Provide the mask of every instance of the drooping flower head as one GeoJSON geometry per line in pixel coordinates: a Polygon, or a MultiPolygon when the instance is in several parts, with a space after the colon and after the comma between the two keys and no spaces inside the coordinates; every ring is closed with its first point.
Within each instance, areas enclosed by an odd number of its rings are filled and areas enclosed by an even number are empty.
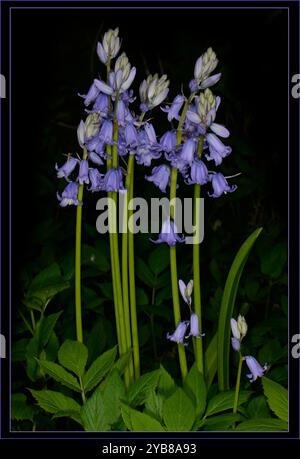
{"type": "Polygon", "coordinates": [[[168,121],[170,122],[174,119],[179,120],[179,113],[185,101],[185,97],[182,95],[177,95],[174,99],[171,105],[168,107],[161,108],[161,110],[167,113],[168,113],[168,121]]]}
{"type": "Polygon", "coordinates": [[[191,315],[190,320],[190,332],[188,336],[185,338],[190,338],[188,337],[192,336],[196,338],[200,338],[206,335],[204,334],[202,334],[199,330],[199,319],[197,314],[193,312],[191,315]]]}
{"type": "Polygon", "coordinates": [[[75,158],[71,156],[70,156],[64,164],[60,168],[56,163],[55,168],[57,172],[57,177],[60,178],[65,178],[68,182],[69,180],[69,175],[72,173],[79,161],[75,158]]]}
{"type": "Polygon", "coordinates": [[[168,218],[163,222],[162,227],[162,229],[157,240],[155,241],[151,239],[150,240],[155,243],[166,243],[171,247],[176,245],[176,242],[184,242],[185,240],[184,236],[179,236],[177,228],[175,222],[169,218],[168,218]]]}
{"type": "Polygon", "coordinates": [[[189,322],[187,321],[183,321],[179,323],[175,331],[170,335],[171,334],[167,333],[167,338],[168,339],[179,344],[186,345],[188,344],[183,342],[185,341],[184,340],[187,328],[189,324],[189,322]]]}
{"type": "Polygon", "coordinates": [[[57,197],[60,202],[60,207],[65,207],[70,205],[74,205],[76,206],[81,204],[78,200],[78,184],[75,182],[69,182],[61,195],[57,192],[57,197]]]}
{"type": "Polygon", "coordinates": [[[123,187],[123,182],[122,173],[120,168],[111,168],[111,169],[107,171],[103,178],[101,180],[101,188],[103,191],[110,192],[116,192],[118,191],[123,192],[128,191],[123,187]]]}
{"type": "Polygon", "coordinates": [[[248,379],[249,377],[250,382],[254,382],[258,377],[262,377],[267,369],[267,364],[263,365],[265,366],[260,365],[258,361],[252,356],[246,356],[242,359],[245,360],[248,367],[250,371],[250,374],[247,374],[248,379]]]}
{"type": "Polygon", "coordinates": [[[209,196],[212,197],[216,198],[220,197],[223,193],[225,194],[229,192],[234,192],[237,188],[237,186],[235,185],[230,186],[227,181],[223,174],[219,173],[215,173],[210,176],[213,188],[213,193],[209,193],[209,196]]]}
{"type": "Polygon", "coordinates": [[[152,169],[152,175],[150,176],[145,176],[145,178],[149,181],[153,182],[162,192],[166,192],[166,188],[170,183],[170,170],[169,166],[163,164],[152,169]]]}

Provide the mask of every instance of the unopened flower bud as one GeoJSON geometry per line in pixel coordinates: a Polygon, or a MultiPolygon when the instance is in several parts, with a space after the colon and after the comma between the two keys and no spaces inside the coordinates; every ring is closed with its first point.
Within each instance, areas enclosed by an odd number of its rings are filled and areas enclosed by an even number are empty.
{"type": "Polygon", "coordinates": [[[248,328],[245,318],[243,316],[239,315],[238,317],[237,324],[238,329],[241,335],[241,339],[242,339],[246,336],[248,328]]]}
{"type": "Polygon", "coordinates": [[[118,36],[119,30],[117,27],[115,30],[109,29],[104,35],[103,40],[101,45],[100,41],[97,45],[97,52],[100,59],[104,64],[106,64],[117,55],[120,49],[121,43],[120,45],[120,40],[118,36]]]}

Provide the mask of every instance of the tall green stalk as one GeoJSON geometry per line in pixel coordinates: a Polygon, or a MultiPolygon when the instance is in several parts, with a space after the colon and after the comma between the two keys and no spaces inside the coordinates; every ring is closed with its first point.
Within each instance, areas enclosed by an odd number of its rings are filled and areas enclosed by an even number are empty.
{"type": "Polygon", "coordinates": [[[239,356],[239,361],[237,377],[236,384],[234,401],[233,412],[235,415],[237,412],[238,408],[239,394],[240,388],[241,374],[243,361],[243,357],[240,351],[239,356]]]}
{"type": "MultiPolygon", "coordinates": [[[[76,331],[77,341],[83,342],[82,315],[81,290],[81,250],[82,228],[82,204],[84,185],[79,184],[78,189],[78,193],[77,197],[79,204],[76,208],[76,226],[75,249],[75,307],[76,327],[76,331]]],[[[87,159],[87,153],[85,148],[83,154],[83,159],[87,159]]]]}
{"type": "MultiPolygon", "coordinates": [[[[198,317],[199,325],[199,329],[201,333],[202,330],[202,321],[201,298],[200,275],[200,244],[197,240],[193,245],[193,265],[194,299],[194,310],[198,317]]],[[[193,219],[193,224],[195,229],[196,235],[199,233],[200,229],[199,200],[201,196],[201,188],[200,184],[195,184],[194,187],[193,219]]],[[[195,358],[197,367],[202,374],[204,372],[203,355],[203,348],[202,339],[194,338],[194,342],[195,358]]],[[[203,137],[201,136],[198,142],[198,154],[199,158],[201,158],[203,146],[203,137]]]]}
{"type": "MultiPolygon", "coordinates": [[[[176,252],[176,245],[170,248],[170,259],[171,281],[172,288],[173,308],[174,318],[175,322],[175,326],[177,326],[181,320],[180,303],[178,285],[177,260],[176,252]]],[[[178,172],[177,168],[172,168],[171,172],[170,189],[170,202],[174,201],[174,206],[170,206],[170,218],[175,219],[175,204],[177,184],[177,178],[178,172]]],[[[182,129],[188,107],[192,100],[195,94],[191,94],[189,98],[185,102],[179,121],[177,129],[177,145],[180,145],[182,141],[182,129]]],[[[182,379],[185,379],[188,370],[187,367],[187,363],[185,350],[184,345],[178,344],[178,350],[180,367],[181,371],[182,379]]]]}

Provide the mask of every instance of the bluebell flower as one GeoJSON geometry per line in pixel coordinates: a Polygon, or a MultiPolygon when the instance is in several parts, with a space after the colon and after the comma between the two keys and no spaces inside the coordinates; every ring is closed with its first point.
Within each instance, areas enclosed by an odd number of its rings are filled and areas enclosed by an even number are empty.
{"type": "Polygon", "coordinates": [[[241,343],[240,340],[234,337],[231,337],[231,341],[232,347],[234,351],[239,352],[241,347],[241,343]]]}
{"type": "Polygon", "coordinates": [[[162,229],[157,240],[155,241],[151,239],[150,240],[155,243],[166,243],[171,247],[176,245],[176,242],[185,242],[185,238],[179,236],[175,222],[169,218],[164,221],[162,225],[162,229]]]}
{"type": "Polygon", "coordinates": [[[187,343],[184,343],[184,340],[186,332],[189,322],[187,321],[183,321],[179,323],[175,331],[170,335],[171,334],[167,333],[167,338],[168,339],[179,344],[187,345],[187,343]]]}
{"type": "Polygon", "coordinates": [[[57,172],[57,177],[60,178],[65,178],[68,182],[69,176],[74,170],[79,161],[78,160],[78,159],[71,157],[70,156],[60,169],[56,163],[55,168],[57,172]]]}
{"type": "Polygon", "coordinates": [[[88,156],[89,161],[90,160],[95,164],[99,165],[103,165],[104,163],[100,156],[96,153],[94,152],[90,152],[88,156]]]}
{"type": "Polygon", "coordinates": [[[140,165],[150,166],[153,159],[158,159],[161,155],[160,147],[158,143],[154,143],[154,135],[156,139],[155,130],[148,127],[148,132],[142,128],[138,133],[138,144],[135,155],[136,159],[136,162],[140,165]],[[153,136],[153,130],[154,134],[153,136]]]}
{"type": "Polygon", "coordinates": [[[184,143],[181,150],[180,157],[181,159],[190,165],[193,163],[196,149],[196,142],[192,139],[187,139],[184,143]]]}
{"type": "Polygon", "coordinates": [[[192,164],[190,170],[190,178],[186,179],[186,183],[191,184],[198,184],[202,185],[208,182],[209,178],[209,176],[207,168],[203,161],[199,159],[195,159],[192,164]]]}
{"type": "Polygon", "coordinates": [[[152,169],[152,175],[150,176],[145,176],[145,178],[149,181],[153,182],[162,192],[166,192],[166,188],[170,183],[170,170],[169,166],[163,164],[152,169]]]}
{"type": "Polygon", "coordinates": [[[93,192],[102,190],[102,183],[104,176],[103,174],[100,174],[98,170],[94,168],[90,168],[89,171],[89,176],[91,185],[90,186],[88,189],[88,191],[92,191],[93,192]]]}
{"type": "Polygon", "coordinates": [[[119,126],[124,126],[125,124],[125,119],[127,110],[124,102],[122,101],[124,100],[118,100],[116,112],[116,116],[119,126]]]}
{"type": "Polygon", "coordinates": [[[78,178],[77,179],[78,181],[81,185],[85,183],[86,184],[90,183],[89,182],[89,168],[88,161],[86,160],[81,160],[80,162],[78,178]]]}
{"type": "Polygon", "coordinates": [[[93,112],[98,112],[102,119],[103,118],[107,118],[108,114],[108,97],[106,94],[100,93],[99,94],[97,97],[93,106],[93,112]]]}
{"type": "Polygon", "coordinates": [[[241,315],[239,313],[238,320],[231,318],[230,323],[232,333],[233,337],[231,339],[232,346],[235,351],[240,351],[241,343],[241,342],[246,335],[247,333],[248,327],[245,318],[241,315]]]}
{"type": "Polygon", "coordinates": [[[69,205],[76,205],[76,206],[81,204],[78,200],[78,184],[75,182],[70,182],[66,187],[62,193],[61,195],[57,192],[57,197],[60,202],[60,207],[65,207],[69,205]]]}
{"type": "Polygon", "coordinates": [[[208,145],[209,151],[209,155],[206,154],[206,158],[209,160],[214,160],[214,161],[216,165],[220,165],[222,162],[223,158],[224,158],[230,154],[232,150],[230,146],[225,146],[222,142],[215,134],[211,133],[210,133],[206,135],[206,141],[208,145]]]}
{"type": "Polygon", "coordinates": [[[211,174],[210,177],[212,183],[213,189],[213,194],[209,193],[209,196],[212,197],[216,198],[220,197],[223,193],[225,194],[229,192],[234,192],[237,188],[237,186],[235,185],[230,186],[227,181],[225,177],[220,173],[214,173],[216,174],[211,174]]]}
{"type": "Polygon", "coordinates": [[[80,95],[79,93],[79,96],[84,98],[84,104],[86,107],[96,100],[100,92],[100,90],[95,83],[95,79],[94,81],[90,87],[87,94],[85,95],[80,95]]]}
{"type": "Polygon", "coordinates": [[[127,123],[124,130],[124,134],[126,146],[128,146],[132,148],[136,147],[138,144],[138,134],[136,129],[134,125],[130,123],[127,123]]]}
{"type": "Polygon", "coordinates": [[[244,355],[243,360],[245,360],[248,367],[250,371],[250,374],[247,374],[248,379],[249,377],[250,382],[254,382],[257,378],[258,377],[262,377],[267,369],[268,368],[266,364],[262,367],[257,360],[252,356],[245,356],[244,355]]]}
{"type": "Polygon", "coordinates": [[[172,131],[168,131],[163,134],[164,135],[160,138],[160,142],[159,143],[162,150],[163,151],[167,153],[170,153],[174,151],[175,150],[176,142],[176,133],[172,131]]]}
{"type": "Polygon", "coordinates": [[[168,113],[168,121],[170,122],[174,119],[179,120],[180,116],[179,117],[179,113],[185,101],[185,97],[182,95],[177,95],[174,99],[171,105],[172,106],[161,108],[161,110],[167,113],[168,113]]]}
{"type": "Polygon", "coordinates": [[[197,59],[194,70],[194,79],[190,82],[190,86],[191,92],[195,92],[199,89],[204,89],[209,87],[213,85],[218,82],[221,77],[221,73],[210,76],[210,75],[215,69],[218,63],[218,60],[214,51],[209,47],[206,52],[197,59]]]}
{"type": "Polygon", "coordinates": [[[180,152],[173,151],[175,152],[165,153],[165,157],[170,163],[172,167],[178,169],[178,170],[182,175],[185,179],[187,177],[187,173],[189,166],[189,164],[181,157],[180,152]]]}
{"type": "Polygon", "coordinates": [[[123,187],[123,182],[122,173],[120,168],[110,168],[112,169],[108,170],[103,178],[101,187],[103,191],[110,192],[114,192],[121,191],[121,192],[128,191],[123,187]]]}
{"type": "Polygon", "coordinates": [[[187,285],[185,284],[183,280],[180,279],[178,283],[179,285],[179,289],[183,299],[187,305],[191,306],[192,300],[193,284],[193,280],[190,280],[187,285]]]}
{"type": "Polygon", "coordinates": [[[190,319],[190,332],[188,336],[185,338],[189,338],[191,336],[198,338],[205,336],[205,334],[200,333],[199,328],[199,321],[198,317],[196,313],[192,313],[190,319]]]}
{"type": "Polygon", "coordinates": [[[131,66],[125,53],[121,54],[116,61],[114,71],[110,72],[108,84],[100,80],[96,79],[94,80],[95,84],[99,91],[105,94],[110,95],[116,95],[117,93],[121,93],[129,89],[135,77],[136,73],[136,68],[131,66]]]}
{"type": "Polygon", "coordinates": [[[99,139],[105,143],[105,144],[112,145],[113,143],[113,125],[112,121],[108,120],[104,120],[99,133],[99,139]]]}

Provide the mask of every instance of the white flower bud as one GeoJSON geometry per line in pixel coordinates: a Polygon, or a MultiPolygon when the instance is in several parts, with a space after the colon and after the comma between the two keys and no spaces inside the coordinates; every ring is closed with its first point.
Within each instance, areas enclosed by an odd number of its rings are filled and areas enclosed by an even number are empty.
{"type": "Polygon", "coordinates": [[[158,74],[153,75],[149,75],[146,80],[143,81],[139,88],[140,98],[142,103],[147,105],[148,109],[151,109],[160,104],[161,104],[166,97],[168,93],[169,80],[167,80],[167,75],[163,75],[162,77],[158,78],[158,74]]]}
{"type": "Polygon", "coordinates": [[[94,112],[87,117],[85,123],[85,135],[87,139],[88,139],[95,136],[98,133],[99,129],[99,124],[100,118],[99,114],[94,112]]]}
{"type": "Polygon", "coordinates": [[[115,30],[109,29],[104,35],[102,44],[105,51],[109,59],[111,59],[115,57],[118,53],[120,49],[120,40],[118,36],[119,30],[117,27],[115,30]]]}
{"type": "Polygon", "coordinates": [[[243,316],[239,315],[238,317],[237,324],[238,329],[241,335],[241,339],[242,339],[246,336],[248,328],[245,318],[243,316]]]}

